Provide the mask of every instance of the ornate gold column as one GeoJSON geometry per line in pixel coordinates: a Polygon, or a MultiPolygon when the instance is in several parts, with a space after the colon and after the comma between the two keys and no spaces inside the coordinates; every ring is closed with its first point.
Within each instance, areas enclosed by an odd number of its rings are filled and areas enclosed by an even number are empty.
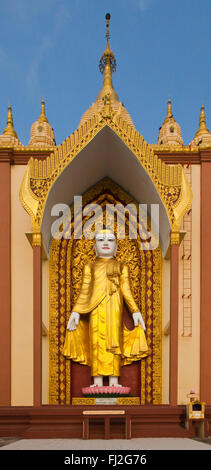
{"type": "Polygon", "coordinates": [[[180,236],[179,232],[172,232],[171,234],[170,261],[171,265],[170,270],[170,370],[169,393],[169,401],[170,405],[177,405],[178,387],[178,320],[179,298],[179,252],[180,236]]]}
{"type": "Polygon", "coordinates": [[[34,406],[40,406],[42,403],[42,237],[41,233],[33,233],[32,237],[33,257],[33,352],[34,356],[33,361],[34,371],[33,375],[34,379],[33,392],[33,400],[34,406]]]}

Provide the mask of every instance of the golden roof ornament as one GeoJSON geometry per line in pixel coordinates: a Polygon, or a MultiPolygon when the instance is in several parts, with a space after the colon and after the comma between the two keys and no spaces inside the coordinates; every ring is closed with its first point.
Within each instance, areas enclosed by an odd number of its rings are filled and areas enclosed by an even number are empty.
{"type": "Polygon", "coordinates": [[[164,122],[166,122],[171,118],[175,119],[173,118],[172,109],[171,102],[171,98],[169,97],[168,101],[167,114],[166,118],[164,122]]]}
{"type": "Polygon", "coordinates": [[[12,109],[11,104],[9,104],[8,109],[7,120],[7,124],[3,132],[0,136],[0,147],[24,148],[22,147],[24,147],[19,140],[16,132],[14,128],[13,122],[12,109]]]}
{"type": "Polygon", "coordinates": [[[165,119],[162,125],[159,130],[158,142],[158,146],[159,145],[167,147],[171,145],[174,146],[179,146],[183,145],[182,135],[181,133],[181,129],[179,125],[176,121],[173,115],[172,110],[171,98],[169,97],[168,101],[167,110],[167,114],[165,119]]]}
{"type": "Polygon", "coordinates": [[[109,41],[109,24],[111,16],[108,12],[105,17],[106,19],[106,48],[101,57],[99,62],[99,66],[100,72],[104,75],[103,84],[102,88],[97,97],[97,101],[91,105],[85,112],[82,117],[80,121],[79,126],[84,124],[95,116],[98,119],[100,119],[102,115],[109,118],[113,115],[120,117],[125,121],[131,126],[134,127],[133,122],[128,112],[122,103],[120,102],[117,94],[113,87],[112,79],[112,75],[116,70],[116,60],[114,55],[110,48],[109,41]]]}
{"type": "Polygon", "coordinates": [[[32,124],[31,129],[31,136],[29,144],[30,147],[50,148],[55,146],[56,145],[55,140],[54,131],[49,123],[49,122],[46,116],[45,109],[45,103],[44,99],[42,99],[41,104],[41,113],[38,119],[32,124]]]}
{"type": "Polygon", "coordinates": [[[201,106],[199,122],[199,127],[191,143],[191,147],[198,146],[211,146],[211,133],[208,128],[206,124],[205,109],[204,105],[202,104],[201,106]]]}
{"type": "Polygon", "coordinates": [[[200,113],[199,126],[198,130],[195,135],[195,137],[201,136],[205,134],[210,133],[209,129],[207,128],[205,114],[205,108],[203,104],[202,104],[200,113]]]}
{"type": "Polygon", "coordinates": [[[103,99],[104,96],[109,95],[114,99],[118,100],[118,96],[114,90],[112,80],[112,74],[115,73],[116,69],[116,60],[114,55],[110,48],[109,41],[109,24],[111,16],[108,12],[105,17],[106,19],[106,37],[107,43],[105,51],[103,53],[99,62],[99,68],[101,73],[104,74],[104,78],[103,85],[101,92],[99,94],[97,99],[103,99]]]}
{"type": "Polygon", "coordinates": [[[109,13],[107,13],[105,19],[106,17],[106,33],[107,45],[105,50],[100,60],[99,64],[99,68],[101,73],[104,73],[106,66],[107,65],[109,65],[109,69],[110,67],[112,73],[115,73],[116,69],[116,60],[114,55],[110,48],[109,43],[109,24],[111,16],[109,13]]]}
{"type": "Polygon", "coordinates": [[[12,109],[11,104],[9,104],[8,109],[7,121],[7,125],[3,132],[3,134],[9,136],[17,138],[17,134],[14,128],[13,123],[12,109]]]}
{"type": "Polygon", "coordinates": [[[42,99],[41,106],[41,113],[39,119],[38,117],[38,121],[43,122],[47,122],[48,124],[48,119],[47,119],[45,111],[45,103],[44,99],[42,99]]]}

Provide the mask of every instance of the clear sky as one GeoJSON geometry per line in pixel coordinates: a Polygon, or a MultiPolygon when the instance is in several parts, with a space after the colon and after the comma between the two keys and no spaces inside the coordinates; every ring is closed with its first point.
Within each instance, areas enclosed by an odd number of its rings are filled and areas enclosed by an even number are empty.
{"type": "Polygon", "coordinates": [[[31,124],[39,117],[42,97],[46,102],[46,115],[55,132],[56,141],[58,145],[77,128],[83,112],[95,101],[102,84],[102,77],[98,68],[98,63],[106,44],[105,35],[105,14],[110,11],[110,44],[117,61],[117,70],[113,78],[114,87],[130,114],[137,129],[149,143],[157,143],[158,130],[166,115],[168,97],[171,97],[174,117],[180,123],[184,143],[189,145],[198,127],[200,107],[204,102],[208,127],[211,129],[211,0],[40,0],[0,0],[0,134],[6,125],[8,103],[12,104],[15,129],[21,142],[26,146],[30,138],[31,124]]]}

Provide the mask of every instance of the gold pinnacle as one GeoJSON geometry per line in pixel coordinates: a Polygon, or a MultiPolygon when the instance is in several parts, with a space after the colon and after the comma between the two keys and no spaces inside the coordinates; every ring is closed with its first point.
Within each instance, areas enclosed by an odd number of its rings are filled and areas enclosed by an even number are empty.
{"type": "Polygon", "coordinates": [[[171,118],[173,117],[172,110],[171,102],[171,98],[169,97],[168,101],[167,112],[166,118],[164,122],[166,122],[171,118]]]}
{"type": "Polygon", "coordinates": [[[171,103],[171,99],[169,96],[168,103],[167,116],[168,118],[172,117],[172,110],[171,103]]]}
{"type": "Polygon", "coordinates": [[[46,116],[45,109],[45,103],[44,99],[42,99],[41,106],[41,113],[39,118],[37,119],[41,122],[47,122],[48,124],[48,120],[46,116]]]}
{"type": "Polygon", "coordinates": [[[205,108],[203,104],[202,103],[201,107],[199,123],[199,128],[195,135],[195,137],[209,133],[210,133],[209,129],[207,128],[205,114],[205,108]]]}
{"type": "Polygon", "coordinates": [[[11,104],[9,104],[8,109],[7,121],[7,125],[3,132],[4,136],[5,135],[11,136],[17,138],[17,133],[16,133],[14,128],[13,123],[12,109],[11,104]]]}
{"type": "Polygon", "coordinates": [[[110,17],[111,17],[109,13],[107,13],[105,19],[106,17],[106,39],[107,41],[106,48],[100,60],[99,65],[100,71],[104,74],[104,78],[103,85],[101,92],[99,94],[97,99],[102,99],[105,95],[109,95],[113,98],[117,100],[118,100],[118,97],[116,93],[113,88],[112,77],[112,73],[114,73],[116,69],[116,60],[114,55],[110,48],[109,43],[109,27],[110,17]]]}

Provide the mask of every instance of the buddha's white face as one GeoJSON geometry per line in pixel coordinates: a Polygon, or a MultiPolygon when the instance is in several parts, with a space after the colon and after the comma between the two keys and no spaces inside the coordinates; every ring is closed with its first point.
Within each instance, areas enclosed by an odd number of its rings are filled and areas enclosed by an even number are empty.
{"type": "Polygon", "coordinates": [[[95,248],[96,254],[98,257],[109,258],[113,258],[116,254],[116,250],[117,248],[115,235],[111,233],[105,233],[101,232],[103,233],[99,233],[96,235],[95,244],[95,248]]]}

